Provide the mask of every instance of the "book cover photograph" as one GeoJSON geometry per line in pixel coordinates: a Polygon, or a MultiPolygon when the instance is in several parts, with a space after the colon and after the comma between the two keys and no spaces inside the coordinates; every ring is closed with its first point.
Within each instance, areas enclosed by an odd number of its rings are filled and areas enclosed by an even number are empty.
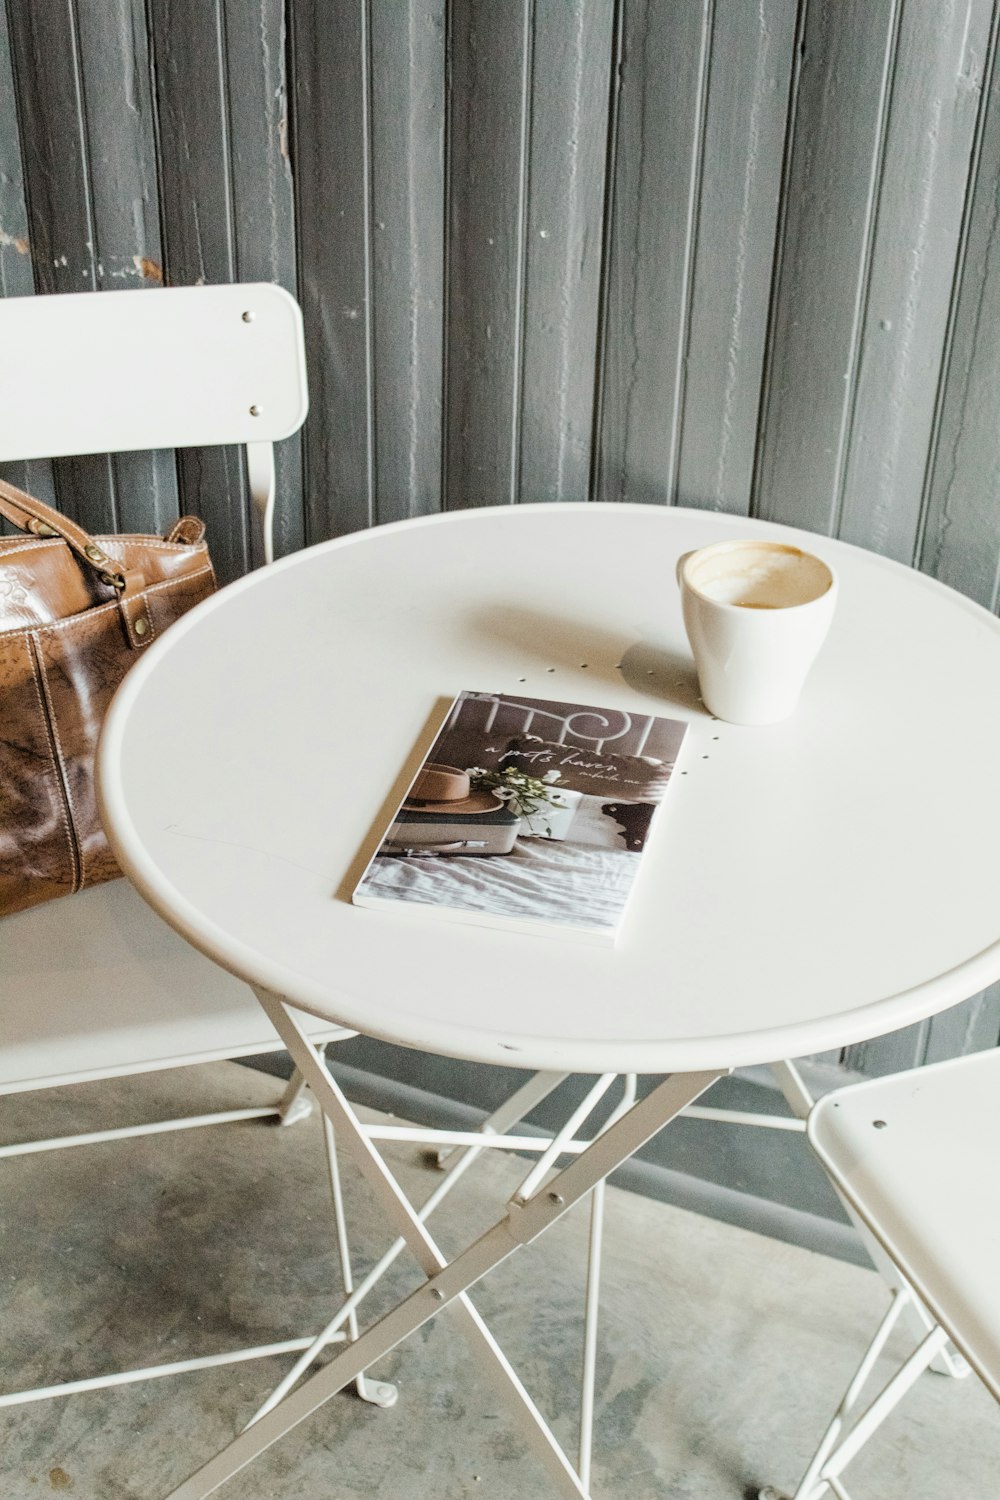
{"type": "Polygon", "coordinates": [[[685,722],[586,705],[465,691],[454,700],[431,747],[354,892],[354,904],[484,925],[578,936],[613,944],[637,875],[655,815],[667,789],[687,727],[685,722]]]}

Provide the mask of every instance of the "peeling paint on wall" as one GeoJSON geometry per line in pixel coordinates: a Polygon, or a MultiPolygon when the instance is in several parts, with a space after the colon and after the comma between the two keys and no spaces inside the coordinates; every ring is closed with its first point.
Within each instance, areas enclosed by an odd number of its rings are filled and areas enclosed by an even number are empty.
{"type": "Polygon", "coordinates": [[[136,269],[143,278],[162,284],[164,278],[162,268],[154,261],[138,254],[133,257],[133,263],[136,269]]]}
{"type": "Polygon", "coordinates": [[[26,256],[30,254],[30,247],[27,238],[23,237],[15,237],[0,228],[0,246],[5,246],[12,247],[20,254],[26,256]]]}

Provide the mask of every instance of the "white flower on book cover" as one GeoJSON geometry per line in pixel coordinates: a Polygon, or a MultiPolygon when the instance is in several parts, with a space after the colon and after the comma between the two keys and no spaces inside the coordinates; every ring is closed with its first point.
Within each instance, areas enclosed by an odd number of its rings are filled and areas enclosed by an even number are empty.
{"type": "Polygon", "coordinates": [[[488,769],[481,767],[470,767],[468,772],[472,787],[491,790],[496,797],[507,804],[521,818],[523,834],[553,837],[556,824],[554,814],[556,810],[571,810],[573,794],[561,791],[556,785],[562,774],[552,769],[538,778],[510,764],[500,769],[488,769]]]}

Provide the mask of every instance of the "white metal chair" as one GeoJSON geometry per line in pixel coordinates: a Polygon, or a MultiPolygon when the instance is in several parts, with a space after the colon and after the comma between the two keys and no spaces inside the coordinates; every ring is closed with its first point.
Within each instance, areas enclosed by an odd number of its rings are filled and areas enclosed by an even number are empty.
{"type": "MultiPolygon", "coordinates": [[[[0,366],[0,461],[170,448],[243,445],[251,497],[262,526],[264,560],[273,560],[274,442],[294,434],[305,418],[308,402],[301,313],[290,295],[270,283],[0,299],[0,333],[18,358],[0,366]]],[[[268,1053],[283,1046],[250,989],[198,953],[159,919],[124,878],[0,920],[0,978],[3,1024],[0,1034],[0,1095],[268,1053]]],[[[323,1120],[343,1284],[351,1300],[322,1334],[0,1395],[0,1407],[259,1357],[303,1351],[278,1390],[287,1388],[328,1341],[357,1335],[356,1304],[403,1247],[399,1241],[355,1290],[331,1127],[323,1120]]],[[[288,1125],[310,1110],[302,1078],[297,1073],[276,1103],[0,1146],[0,1158],[269,1115],[288,1125]]],[[[561,1081],[555,1074],[531,1078],[470,1137],[474,1143],[509,1130],[561,1081]]],[[[447,1195],[482,1149],[467,1140],[423,1209],[426,1216],[447,1195]]],[[[316,1050],[355,1034],[309,1017],[303,1023],[316,1050]]],[[[357,1392],[379,1406],[397,1399],[393,1385],[361,1376],[357,1392]]],[[[415,1139],[439,1143],[445,1138],[433,1131],[413,1132],[415,1139]]]]}
{"type": "MultiPolygon", "coordinates": [[[[92,453],[235,444],[245,445],[251,497],[262,524],[265,559],[272,560],[273,442],[293,434],[305,418],[308,402],[301,314],[293,298],[276,286],[262,284],[0,299],[0,327],[6,347],[18,356],[0,365],[0,461],[92,453]]],[[[166,926],[123,878],[0,921],[0,978],[3,1018],[0,1040],[0,1095],[270,1052],[282,1046],[249,988],[200,955],[166,926]]],[[[266,1116],[288,1125],[310,1109],[298,1075],[275,1103],[0,1147],[0,1157],[266,1116]]],[[[0,1395],[1,1406],[307,1347],[312,1339],[299,1337],[270,1345],[0,1395]]],[[[309,1035],[318,1046],[353,1034],[315,1021],[309,1035]]],[[[387,1404],[396,1393],[371,1381],[361,1393],[387,1404]]],[[[332,1187],[342,1227],[335,1159],[331,1156],[332,1187]]],[[[339,1237],[345,1280],[351,1285],[343,1233],[339,1237]]]]}
{"type": "MultiPolygon", "coordinates": [[[[949,1340],[960,1350],[996,1400],[1000,1401],[1000,1191],[996,1171],[996,1147],[1000,1124],[1000,1048],[992,1050],[836,1090],[819,1101],[808,1118],[808,1138],[833,1182],[902,1274],[906,1283],[893,1291],[892,1300],[794,1496],[794,1500],[820,1500],[829,1493],[841,1500],[849,1500],[842,1472],[949,1340]],[[864,1390],[898,1318],[915,1296],[937,1321],[866,1408],[859,1411],[864,1390]]],[[[776,1490],[763,1489],[760,1500],[783,1500],[776,1490]]]]}

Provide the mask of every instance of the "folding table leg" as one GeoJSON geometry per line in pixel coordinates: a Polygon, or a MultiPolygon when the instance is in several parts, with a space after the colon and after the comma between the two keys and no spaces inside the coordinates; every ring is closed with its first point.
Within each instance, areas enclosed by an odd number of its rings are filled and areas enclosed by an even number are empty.
{"type": "Polygon", "coordinates": [[[511,1400],[512,1413],[554,1482],[556,1492],[565,1497],[585,1497],[587,1493],[559,1445],[466,1295],[469,1288],[523,1245],[529,1243],[626,1160],[722,1074],[720,1070],[669,1077],[600,1134],[549,1183],[539,1186],[527,1197],[514,1196],[498,1223],[448,1263],[367,1136],[344,1096],[314,1054],[300,1025],[277,997],[260,990],[257,996],[308,1081],[321,1108],[330,1116],[397,1231],[404,1236],[428,1280],[359,1337],[177,1489],[167,1500],[203,1500],[373,1363],[449,1304],[455,1303],[460,1326],[501,1391],[511,1400]]]}
{"type": "MultiPolygon", "coordinates": [[[[356,1309],[407,1246],[406,1238],[399,1237],[369,1271],[356,1289],[344,1283],[348,1296],[335,1315],[299,1357],[249,1421],[249,1426],[274,1407],[298,1382],[330,1341],[344,1337],[340,1330],[356,1315],[356,1309]]],[[[506,1099],[498,1109],[478,1126],[475,1133],[493,1137],[501,1136],[517,1124],[542,1100],[570,1075],[538,1072],[506,1099]]],[[[425,1222],[473,1164],[485,1148],[479,1145],[469,1145],[432,1153],[437,1165],[440,1158],[451,1158],[442,1165],[443,1177],[419,1210],[419,1218],[425,1222]]],[[[381,1401],[376,1395],[376,1404],[389,1405],[391,1401],[381,1401]]],[[[329,1129],[328,1116],[323,1117],[329,1129]]]]}
{"type": "MultiPolygon", "coordinates": [[[[578,1474],[585,1489],[589,1489],[593,1441],[593,1418],[595,1391],[599,1300],[602,1264],[605,1197],[605,1183],[603,1178],[595,1187],[591,1196],[584,1329],[584,1343],[581,1388],[578,1474]]],[[[637,1074],[627,1074],[623,1096],[602,1129],[606,1130],[631,1108],[637,1097],[637,1074]]]]}

